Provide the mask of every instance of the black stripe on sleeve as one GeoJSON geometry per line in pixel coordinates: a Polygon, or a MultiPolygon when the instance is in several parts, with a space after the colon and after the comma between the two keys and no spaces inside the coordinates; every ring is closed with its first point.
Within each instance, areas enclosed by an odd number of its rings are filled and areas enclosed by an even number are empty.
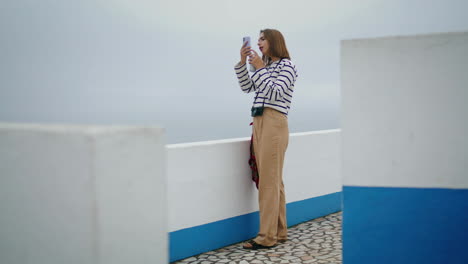
{"type": "Polygon", "coordinates": [[[246,79],[246,80],[240,82],[240,84],[241,86],[245,86],[247,83],[248,81],[249,83],[250,79],[246,79]]]}
{"type": "MultiPolygon", "coordinates": [[[[243,73],[243,75],[238,77],[240,79],[241,79],[248,74],[247,70],[244,75],[243,73]]],[[[240,74],[243,72],[239,73],[240,74]]]]}
{"type": "Polygon", "coordinates": [[[238,70],[244,67],[246,64],[243,64],[238,67],[235,67],[235,70],[238,70]]]}
{"type": "Polygon", "coordinates": [[[245,92],[247,89],[248,91],[246,92],[250,92],[253,87],[253,85],[251,82],[250,85],[251,86],[244,88],[241,89],[245,92]]]}

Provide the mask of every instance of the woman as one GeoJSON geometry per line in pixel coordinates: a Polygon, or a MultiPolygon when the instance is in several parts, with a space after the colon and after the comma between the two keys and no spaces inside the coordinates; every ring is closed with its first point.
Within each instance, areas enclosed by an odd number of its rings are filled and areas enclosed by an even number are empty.
{"type": "Polygon", "coordinates": [[[244,244],[242,248],[254,250],[273,247],[279,242],[287,241],[286,207],[284,187],[282,176],[284,157],[288,144],[289,134],[287,117],[290,107],[297,74],[296,67],[291,61],[283,36],[278,30],[270,29],[260,30],[258,46],[263,55],[261,57],[244,42],[240,52],[241,61],[235,66],[235,70],[241,90],[247,93],[255,92],[255,97],[252,108],[253,124],[253,145],[259,176],[259,193],[260,229],[256,238],[244,244]],[[249,77],[246,62],[248,56],[248,63],[255,67],[256,71],[249,77]]]}

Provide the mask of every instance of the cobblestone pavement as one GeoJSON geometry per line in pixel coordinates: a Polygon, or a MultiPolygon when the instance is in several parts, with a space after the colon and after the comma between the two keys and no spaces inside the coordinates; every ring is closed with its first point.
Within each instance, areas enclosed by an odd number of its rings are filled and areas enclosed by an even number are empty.
{"type": "Polygon", "coordinates": [[[242,264],[305,263],[342,263],[342,248],[341,231],[342,213],[339,212],[291,227],[288,231],[288,241],[277,246],[271,249],[265,249],[253,251],[242,249],[242,243],[235,244],[227,247],[175,262],[172,264],[210,264],[215,263],[238,264],[242,264]]]}

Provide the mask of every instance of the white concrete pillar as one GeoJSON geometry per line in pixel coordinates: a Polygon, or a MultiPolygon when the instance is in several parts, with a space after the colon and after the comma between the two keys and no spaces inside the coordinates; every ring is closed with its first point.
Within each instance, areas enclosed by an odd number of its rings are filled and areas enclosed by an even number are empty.
{"type": "Polygon", "coordinates": [[[53,264],[90,263],[108,264],[149,263],[167,263],[166,193],[164,131],[158,128],[132,127],[46,126],[42,125],[0,124],[0,262],[12,264],[41,263],[53,264]]]}
{"type": "Polygon", "coordinates": [[[342,153],[343,161],[342,172],[344,180],[343,195],[343,244],[344,264],[426,263],[468,263],[468,178],[468,32],[342,41],[342,153]]]}

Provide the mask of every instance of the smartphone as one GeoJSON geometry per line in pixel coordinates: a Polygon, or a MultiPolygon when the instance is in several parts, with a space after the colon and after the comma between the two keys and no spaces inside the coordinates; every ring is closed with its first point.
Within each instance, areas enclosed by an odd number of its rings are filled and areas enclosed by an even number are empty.
{"type": "Polygon", "coordinates": [[[247,46],[250,47],[251,47],[251,40],[250,36],[246,36],[244,37],[243,38],[243,43],[247,42],[247,46]]]}
{"type": "MultiPolygon", "coordinates": [[[[251,47],[251,40],[250,36],[246,36],[244,37],[243,38],[243,43],[246,43],[247,41],[247,45],[245,46],[250,47],[251,47]]],[[[249,71],[254,72],[256,71],[255,67],[253,65],[249,64],[249,71]]]]}

